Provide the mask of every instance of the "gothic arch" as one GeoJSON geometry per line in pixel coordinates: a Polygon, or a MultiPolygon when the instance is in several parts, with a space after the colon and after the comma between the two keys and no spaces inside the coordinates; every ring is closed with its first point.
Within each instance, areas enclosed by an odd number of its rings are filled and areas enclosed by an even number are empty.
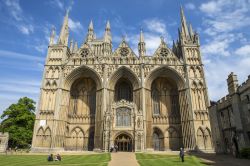
{"type": "Polygon", "coordinates": [[[205,150],[212,149],[211,133],[208,127],[207,127],[203,129],[200,126],[197,131],[197,146],[199,150],[205,150]]]}
{"type": "Polygon", "coordinates": [[[178,131],[175,127],[171,126],[166,130],[166,139],[168,139],[169,143],[168,141],[169,145],[169,149],[174,150],[178,150],[181,146],[181,142],[180,135],[178,131]]]}
{"type": "Polygon", "coordinates": [[[70,146],[69,146],[71,150],[80,151],[81,151],[85,148],[84,145],[85,145],[84,142],[84,131],[78,126],[77,126],[71,130],[71,134],[70,135],[71,137],[69,142],[70,146]]]}
{"type": "Polygon", "coordinates": [[[102,85],[102,81],[98,73],[94,70],[84,65],[81,66],[75,69],[65,78],[64,87],[64,88],[68,90],[70,89],[72,85],[75,81],[76,80],[82,77],[86,77],[87,79],[87,77],[91,78],[95,81],[97,88],[97,90],[101,89],[103,87],[102,85]]]}
{"type": "Polygon", "coordinates": [[[138,89],[140,85],[140,82],[138,78],[134,72],[130,69],[124,66],[123,66],[119,68],[109,77],[109,84],[108,84],[110,89],[114,90],[115,88],[115,86],[118,80],[121,78],[128,79],[126,80],[130,81],[133,87],[133,90],[138,89]]]}
{"type": "Polygon", "coordinates": [[[145,79],[145,86],[147,89],[151,89],[151,85],[154,80],[158,77],[166,77],[172,79],[177,85],[178,89],[181,89],[185,87],[184,83],[185,83],[184,79],[178,72],[173,69],[172,69],[167,66],[161,66],[163,67],[159,67],[150,72],[146,78],[145,79]]]}
{"type": "Polygon", "coordinates": [[[157,127],[154,127],[153,129],[152,136],[153,140],[152,138],[153,144],[153,149],[156,151],[160,151],[164,150],[164,137],[163,133],[161,129],[157,127]]]}

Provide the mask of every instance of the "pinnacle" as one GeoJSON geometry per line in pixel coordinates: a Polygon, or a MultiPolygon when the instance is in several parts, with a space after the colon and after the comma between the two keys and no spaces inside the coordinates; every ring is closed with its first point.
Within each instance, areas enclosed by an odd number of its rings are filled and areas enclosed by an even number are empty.
{"type": "Polygon", "coordinates": [[[89,26],[88,30],[89,28],[89,30],[93,30],[93,21],[91,19],[89,26]]]}
{"type": "Polygon", "coordinates": [[[111,28],[109,20],[108,20],[106,24],[106,30],[111,28]]]}

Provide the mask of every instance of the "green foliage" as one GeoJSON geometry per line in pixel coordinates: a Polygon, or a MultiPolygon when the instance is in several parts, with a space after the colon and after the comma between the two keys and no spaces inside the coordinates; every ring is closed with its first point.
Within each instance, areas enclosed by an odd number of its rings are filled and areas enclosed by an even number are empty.
{"type": "Polygon", "coordinates": [[[250,148],[244,148],[240,150],[240,155],[243,159],[244,158],[250,159],[250,148]]]}
{"type": "Polygon", "coordinates": [[[71,166],[69,165],[75,166],[73,165],[82,166],[80,165],[87,166],[107,166],[111,158],[109,153],[103,153],[103,154],[83,155],[62,155],[62,161],[58,161],[48,162],[47,159],[47,155],[1,155],[0,153],[0,165],[15,166],[32,166],[41,165],[39,166],[48,165],[64,165],[71,166]]]}
{"type": "Polygon", "coordinates": [[[26,97],[25,97],[18,99],[18,103],[10,105],[3,113],[1,116],[1,120],[2,118],[3,120],[0,126],[0,131],[5,132],[9,132],[9,147],[13,148],[17,147],[20,148],[24,148],[28,147],[32,140],[32,135],[35,117],[35,103],[33,100],[26,97]]]}

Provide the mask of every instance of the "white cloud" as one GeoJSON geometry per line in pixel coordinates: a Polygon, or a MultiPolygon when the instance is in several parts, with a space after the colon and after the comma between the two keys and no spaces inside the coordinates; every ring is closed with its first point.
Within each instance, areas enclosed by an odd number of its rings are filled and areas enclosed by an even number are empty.
{"type": "Polygon", "coordinates": [[[14,26],[23,34],[28,35],[34,32],[34,27],[32,21],[32,17],[25,16],[23,10],[20,5],[20,1],[18,0],[6,0],[5,2],[5,6],[7,10],[10,15],[11,16],[9,21],[7,22],[10,24],[14,26]]]}
{"type": "Polygon", "coordinates": [[[213,35],[225,32],[225,33],[233,31],[243,27],[248,26],[250,25],[250,14],[249,16],[250,8],[250,2],[247,0],[236,0],[232,1],[228,0],[218,0],[216,1],[212,1],[201,4],[200,9],[205,15],[204,20],[203,18],[204,22],[203,23],[210,29],[205,30],[211,32],[207,34],[213,34],[213,35]]]}
{"type": "Polygon", "coordinates": [[[208,85],[209,94],[212,100],[217,100],[224,96],[228,93],[226,80],[228,76],[231,72],[238,74],[238,78],[242,83],[246,78],[249,73],[250,55],[250,46],[244,34],[244,28],[250,25],[250,0],[236,0],[232,1],[228,0],[212,0],[214,1],[205,2],[201,4],[199,8],[203,15],[203,24],[201,33],[206,34],[205,44],[201,45],[203,56],[203,61],[205,65],[205,70],[206,78],[208,85]]]}
{"type": "Polygon", "coordinates": [[[74,32],[81,32],[79,31],[83,29],[83,27],[79,21],[75,21],[70,18],[69,19],[69,28],[74,32]]]}
{"type": "Polygon", "coordinates": [[[148,19],[143,21],[144,24],[149,31],[161,34],[162,35],[167,34],[166,27],[166,25],[163,20],[157,19],[158,18],[154,18],[152,19],[148,19]]]}
{"type": "MultiPolygon", "coordinates": [[[[146,45],[146,54],[149,55],[153,55],[153,54],[159,46],[161,41],[160,37],[162,36],[164,37],[167,44],[171,44],[172,40],[172,39],[167,30],[167,27],[165,22],[164,21],[157,18],[153,18],[151,19],[147,19],[143,21],[142,22],[143,28],[143,32],[146,45]]],[[[134,34],[133,33],[131,34],[126,35],[126,40],[131,44],[131,48],[132,48],[134,52],[138,54],[138,50],[139,34],[140,33],[138,29],[138,33],[134,34]]],[[[113,41],[120,43],[122,38],[114,36],[113,41]]]]}
{"type": "Polygon", "coordinates": [[[213,14],[215,12],[219,12],[220,10],[220,8],[218,7],[216,2],[214,1],[210,1],[212,2],[209,2],[201,4],[200,9],[203,13],[204,12],[208,14],[213,14]]]}
{"type": "Polygon", "coordinates": [[[185,3],[185,8],[189,10],[194,10],[196,8],[194,4],[192,3],[187,3],[186,5],[185,3]]]}
{"type": "Polygon", "coordinates": [[[234,34],[229,34],[225,35],[220,35],[216,37],[215,36],[205,44],[201,46],[201,47],[203,54],[210,55],[224,56],[228,56],[232,54],[231,53],[229,50],[230,44],[234,42],[237,38],[234,34]]]}
{"type": "Polygon", "coordinates": [[[19,0],[5,0],[5,5],[6,5],[8,10],[13,18],[18,21],[22,20],[23,19],[22,16],[22,10],[19,3],[19,0]]]}
{"type": "Polygon", "coordinates": [[[26,35],[28,35],[34,32],[34,29],[33,25],[22,25],[18,26],[19,31],[26,35]]]}
{"type": "Polygon", "coordinates": [[[245,56],[249,56],[250,58],[250,45],[245,45],[241,47],[236,50],[235,53],[236,55],[245,56]]]}

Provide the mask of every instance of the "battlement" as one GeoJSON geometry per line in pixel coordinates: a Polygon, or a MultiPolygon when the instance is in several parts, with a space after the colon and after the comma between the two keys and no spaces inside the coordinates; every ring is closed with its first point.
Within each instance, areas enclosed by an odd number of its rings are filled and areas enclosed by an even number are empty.
{"type": "Polygon", "coordinates": [[[244,91],[248,88],[250,87],[250,75],[249,75],[246,81],[244,81],[238,88],[239,93],[240,92],[244,91]]]}

